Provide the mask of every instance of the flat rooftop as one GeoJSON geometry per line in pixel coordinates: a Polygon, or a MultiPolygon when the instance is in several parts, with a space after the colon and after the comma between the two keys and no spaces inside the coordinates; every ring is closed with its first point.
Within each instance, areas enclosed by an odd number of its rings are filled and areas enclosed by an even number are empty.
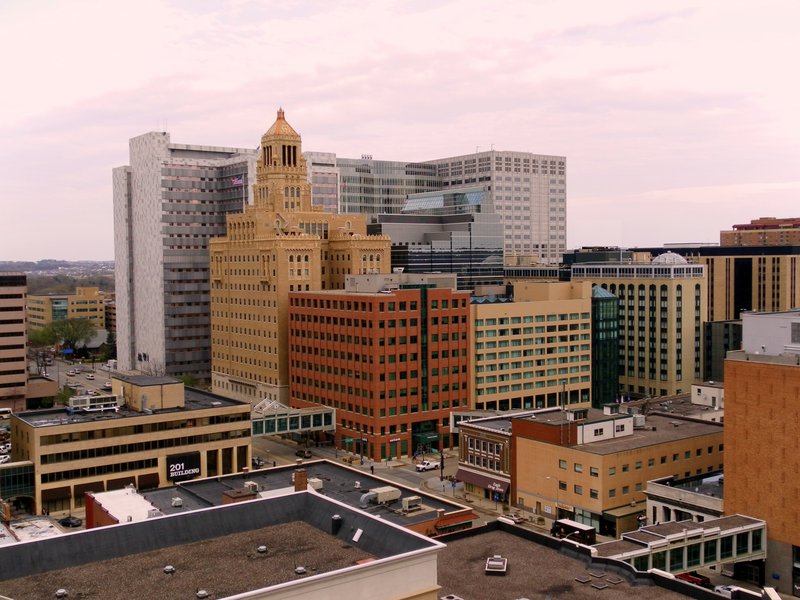
{"type": "MultiPolygon", "coordinates": [[[[117,413],[112,410],[88,413],[78,412],[71,414],[63,407],[14,413],[14,415],[34,427],[45,427],[50,426],[127,419],[125,418],[151,416],[143,412],[132,410],[123,405],[117,413]]],[[[247,412],[251,411],[249,403],[235,400],[193,388],[184,388],[184,407],[152,411],[154,415],[159,415],[224,407],[236,406],[247,407],[247,412]]],[[[169,381],[174,383],[174,379],[169,381]]]]}
{"type": "Polygon", "coordinates": [[[257,483],[260,495],[269,496],[271,492],[282,492],[293,491],[292,473],[299,468],[305,469],[309,480],[318,479],[323,485],[316,493],[380,518],[385,521],[404,527],[435,518],[437,509],[447,513],[469,510],[469,507],[387,480],[326,460],[306,461],[301,466],[282,466],[200,480],[182,482],[175,486],[140,492],[143,497],[166,515],[181,513],[222,504],[224,493],[244,488],[245,481],[257,483]],[[360,508],[361,497],[371,489],[388,486],[400,489],[400,497],[395,501],[385,504],[370,504],[364,509],[360,508]],[[423,509],[407,513],[401,512],[402,498],[419,495],[423,509]],[[175,497],[181,498],[182,506],[171,506],[175,497]]]}
{"type": "Polygon", "coordinates": [[[722,472],[717,472],[712,475],[701,477],[694,477],[686,479],[677,480],[670,483],[671,487],[688,491],[712,497],[720,498],[724,498],[724,478],[722,472]]]}
{"type": "Polygon", "coordinates": [[[440,555],[438,563],[440,591],[438,597],[453,595],[463,598],[568,598],[572,600],[642,600],[685,600],[687,596],[655,586],[635,586],[625,579],[603,569],[589,568],[583,561],[561,553],[557,550],[500,530],[496,530],[452,540],[444,540],[447,545],[440,555]],[[484,571],[486,558],[498,554],[508,559],[508,569],[506,576],[487,576],[484,571]],[[592,587],[593,582],[608,586],[601,590],[592,587]],[[586,583],[577,582],[576,577],[586,579],[586,583]],[[589,571],[593,572],[601,576],[590,575],[589,571]]]}
{"type": "Polygon", "coordinates": [[[359,561],[374,559],[371,555],[301,521],[295,521],[185,544],[120,557],[5,581],[2,585],[3,595],[13,598],[52,598],[57,589],[67,589],[70,598],[102,598],[107,600],[139,598],[194,598],[197,590],[204,589],[213,594],[210,598],[223,598],[353,566],[359,561]],[[294,572],[297,565],[305,566],[306,574],[300,576],[294,572]],[[163,570],[168,564],[176,568],[173,575],[165,574],[163,570]],[[256,548],[266,544],[268,551],[261,555],[256,548]]]}
{"type": "MultiPolygon", "coordinates": [[[[709,406],[692,403],[690,393],[680,394],[646,399],[634,400],[625,402],[620,406],[621,410],[628,410],[631,414],[642,411],[651,414],[657,413],[691,417],[694,416],[702,418],[702,414],[714,410],[709,406]]],[[[722,384],[712,384],[704,383],[701,387],[714,387],[723,388],[722,384]]]]}
{"type": "Polygon", "coordinates": [[[198,588],[210,591],[210,598],[220,598],[266,588],[342,569],[358,569],[373,561],[416,552],[439,552],[442,544],[311,493],[303,492],[277,498],[236,503],[184,514],[75,532],[44,540],[0,547],[0,564],[4,565],[0,578],[3,595],[14,598],[52,598],[57,589],[66,589],[71,597],[114,599],[145,598],[194,598],[198,588]],[[335,535],[331,529],[332,518],[339,515],[341,525],[335,535]],[[175,568],[174,575],[165,574],[163,568],[169,564],[175,568]],[[297,566],[305,567],[305,575],[294,572],[297,566]],[[267,553],[259,553],[258,546],[266,546],[267,553]],[[353,530],[363,532],[356,541],[353,530]]]}

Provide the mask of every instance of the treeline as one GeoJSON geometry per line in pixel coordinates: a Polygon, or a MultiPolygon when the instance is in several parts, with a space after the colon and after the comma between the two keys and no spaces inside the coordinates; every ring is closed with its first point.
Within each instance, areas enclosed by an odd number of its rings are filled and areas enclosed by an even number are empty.
{"type": "Polygon", "coordinates": [[[64,275],[54,275],[50,276],[29,274],[27,279],[29,295],[58,294],[70,294],[75,292],[76,287],[98,287],[101,291],[114,292],[114,277],[110,275],[94,275],[83,277],[75,277],[64,275]]]}

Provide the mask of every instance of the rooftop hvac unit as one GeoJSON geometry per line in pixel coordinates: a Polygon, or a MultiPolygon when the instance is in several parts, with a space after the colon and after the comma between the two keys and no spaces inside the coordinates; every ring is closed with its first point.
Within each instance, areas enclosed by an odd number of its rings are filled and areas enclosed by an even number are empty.
{"type": "Polygon", "coordinates": [[[322,489],[323,487],[323,480],[319,478],[313,477],[315,478],[309,478],[307,483],[313,490],[318,491],[322,489]]]}
{"type": "Polygon", "coordinates": [[[245,482],[244,483],[244,487],[252,492],[257,493],[258,491],[258,485],[256,482],[252,481],[247,481],[245,482]]]}
{"type": "Polygon", "coordinates": [[[409,512],[421,509],[421,498],[418,496],[409,496],[402,499],[402,510],[405,512],[409,512]]]}
{"type": "Polygon", "coordinates": [[[633,417],[633,424],[634,428],[638,428],[646,426],[645,425],[645,415],[639,414],[634,414],[633,417]]]}
{"type": "Polygon", "coordinates": [[[399,499],[401,495],[401,491],[399,489],[392,486],[385,486],[371,489],[370,492],[376,494],[376,502],[379,504],[383,504],[393,502],[399,499]]]}
{"type": "Polygon", "coordinates": [[[183,506],[183,502],[182,498],[178,497],[173,497],[171,500],[171,506],[174,507],[181,507],[183,506]]]}
{"type": "Polygon", "coordinates": [[[152,508],[147,511],[147,518],[153,518],[163,516],[163,514],[160,510],[156,508],[152,508]]]}

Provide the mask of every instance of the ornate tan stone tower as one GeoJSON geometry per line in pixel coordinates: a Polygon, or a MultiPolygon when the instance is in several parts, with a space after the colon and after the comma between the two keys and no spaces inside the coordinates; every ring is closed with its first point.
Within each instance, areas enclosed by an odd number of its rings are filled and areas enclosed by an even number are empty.
{"type": "Polygon", "coordinates": [[[210,241],[212,386],[214,392],[255,403],[265,399],[288,402],[288,296],[289,292],[343,289],[347,274],[388,273],[390,269],[390,239],[386,236],[367,236],[365,216],[357,215],[336,215],[311,206],[311,187],[307,181],[305,161],[301,153],[301,137],[286,121],[283,110],[279,108],[276,121],[262,137],[253,192],[254,204],[241,213],[227,216],[227,235],[210,241]]]}

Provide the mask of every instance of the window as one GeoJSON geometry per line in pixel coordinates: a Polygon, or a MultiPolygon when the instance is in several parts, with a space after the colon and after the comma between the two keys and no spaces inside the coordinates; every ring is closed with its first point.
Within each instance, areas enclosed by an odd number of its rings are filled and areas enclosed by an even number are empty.
{"type": "Polygon", "coordinates": [[[615,426],[615,430],[617,433],[624,432],[625,430],[625,425],[623,424],[619,424],[615,426]]]}
{"type": "Polygon", "coordinates": [[[593,432],[593,435],[596,437],[602,436],[604,432],[603,428],[595,428],[593,432]]]}
{"type": "Polygon", "coordinates": [[[564,491],[568,490],[567,489],[567,483],[564,481],[559,480],[558,484],[559,490],[564,491]]]}
{"type": "Polygon", "coordinates": [[[581,485],[575,484],[574,487],[574,493],[578,495],[582,495],[583,493],[583,489],[581,485]]]}
{"type": "Polygon", "coordinates": [[[567,467],[567,461],[562,459],[563,460],[559,460],[559,468],[562,469],[566,469],[567,467]]]}
{"type": "Polygon", "coordinates": [[[616,475],[616,467],[609,467],[609,471],[608,472],[609,476],[612,476],[616,475]]]}
{"type": "Polygon", "coordinates": [[[599,475],[599,471],[597,467],[590,467],[590,476],[593,477],[598,477],[599,475]]]}
{"type": "Polygon", "coordinates": [[[679,455],[678,453],[674,453],[672,456],[672,461],[674,462],[679,460],[679,455]]]}
{"type": "Polygon", "coordinates": [[[583,471],[583,469],[582,464],[578,463],[575,463],[574,466],[574,471],[578,473],[582,473],[583,471]]]}
{"type": "Polygon", "coordinates": [[[617,497],[616,496],[616,489],[614,488],[608,490],[608,497],[611,498],[617,497]]]}
{"type": "Polygon", "coordinates": [[[653,458],[649,458],[648,461],[648,467],[653,467],[655,463],[655,459],[653,458]]]}
{"type": "Polygon", "coordinates": [[[720,559],[730,558],[733,554],[733,536],[727,536],[720,539],[720,559]]]}
{"type": "Polygon", "coordinates": [[[717,558],[717,540],[707,540],[704,545],[704,562],[707,563],[716,562],[717,558]]]}
{"type": "Polygon", "coordinates": [[[590,489],[590,498],[594,499],[598,499],[599,497],[599,495],[598,490],[594,489],[590,489]]]}
{"type": "Polygon", "coordinates": [[[636,461],[635,465],[635,469],[638,470],[640,470],[642,467],[642,461],[636,461]]]}
{"type": "Polygon", "coordinates": [[[623,464],[622,467],[622,472],[625,473],[629,472],[629,464],[623,464]]]}
{"type": "Polygon", "coordinates": [[[623,486],[622,489],[621,493],[624,495],[630,494],[629,493],[629,486],[623,486]]]}

